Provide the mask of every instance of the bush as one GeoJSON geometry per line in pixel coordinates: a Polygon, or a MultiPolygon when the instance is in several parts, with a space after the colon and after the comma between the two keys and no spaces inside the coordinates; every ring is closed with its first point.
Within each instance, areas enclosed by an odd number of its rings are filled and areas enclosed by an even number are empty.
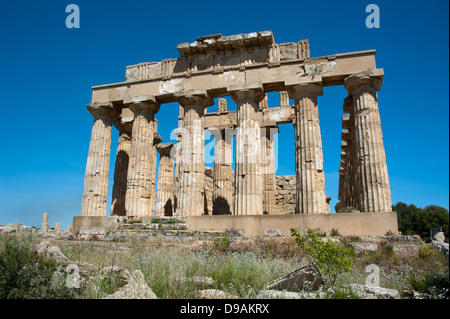
{"type": "Polygon", "coordinates": [[[53,260],[38,255],[33,248],[31,237],[23,237],[12,235],[0,236],[0,299],[52,299],[75,298],[79,293],[78,289],[65,287],[65,274],[59,271],[57,263],[53,260]]]}
{"type": "Polygon", "coordinates": [[[307,252],[309,261],[318,269],[323,277],[326,286],[330,287],[334,285],[339,274],[350,271],[353,267],[353,265],[357,258],[356,252],[352,246],[346,246],[338,242],[334,242],[315,232],[308,228],[306,236],[302,236],[295,228],[291,228],[291,235],[295,237],[297,244],[307,252]]]}
{"type": "Polygon", "coordinates": [[[430,298],[437,299],[449,299],[449,272],[446,273],[430,273],[422,277],[414,275],[409,278],[409,282],[414,290],[427,294],[430,298]]]}

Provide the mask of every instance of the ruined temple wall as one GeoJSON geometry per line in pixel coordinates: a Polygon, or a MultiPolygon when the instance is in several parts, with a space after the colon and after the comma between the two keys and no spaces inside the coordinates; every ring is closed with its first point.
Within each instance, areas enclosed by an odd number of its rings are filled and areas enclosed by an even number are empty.
{"type": "Polygon", "coordinates": [[[296,175],[288,175],[284,176],[276,176],[276,210],[277,214],[284,214],[295,213],[296,201],[296,175]]]}

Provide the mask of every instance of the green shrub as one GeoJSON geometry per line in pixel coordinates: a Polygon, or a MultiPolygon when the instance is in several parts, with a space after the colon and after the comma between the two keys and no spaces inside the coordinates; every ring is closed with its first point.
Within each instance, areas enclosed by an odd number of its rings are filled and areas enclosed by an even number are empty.
{"type": "Polygon", "coordinates": [[[0,299],[53,299],[74,298],[79,294],[79,290],[75,288],[67,288],[65,285],[66,274],[60,269],[55,261],[38,255],[33,248],[31,237],[26,237],[9,235],[7,236],[0,236],[0,299]]]}
{"type": "Polygon", "coordinates": [[[339,229],[332,228],[331,233],[330,231],[330,236],[340,236],[340,234],[338,230],[339,229]]]}
{"type": "Polygon", "coordinates": [[[409,278],[409,282],[413,289],[420,292],[427,294],[430,298],[437,299],[437,298],[448,299],[449,297],[449,275],[448,271],[445,273],[429,273],[422,277],[414,275],[409,278]]]}
{"type": "Polygon", "coordinates": [[[295,237],[297,244],[307,252],[309,261],[318,269],[323,277],[326,286],[330,287],[334,285],[339,274],[346,272],[348,272],[354,268],[353,264],[356,262],[357,256],[353,246],[346,246],[338,242],[335,242],[322,236],[324,234],[317,233],[308,228],[306,236],[302,236],[295,228],[291,228],[291,235],[295,237]]]}
{"type": "Polygon", "coordinates": [[[230,243],[227,237],[223,236],[215,239],[214,244],[214,248],[220,251],[226,251],[230,244],[230,243]]]}

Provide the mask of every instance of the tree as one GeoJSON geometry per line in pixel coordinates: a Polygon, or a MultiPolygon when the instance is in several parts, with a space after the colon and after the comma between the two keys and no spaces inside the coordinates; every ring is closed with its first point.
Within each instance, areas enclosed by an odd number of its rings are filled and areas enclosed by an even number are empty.
{"type": "Polygon", "coordinates": [[[397,204],[393,206],[393,210],[397,212],[399,231],[406,235],[418,234],[423,240],[430,241],[430,228],[442,228],[443,231],[446,238],[449,238],[449,213],[447,209],[443,207],[435,205],[426,206],[425,208],[419,208],[412,204],[408,205],[399,201],[397,204]]]}

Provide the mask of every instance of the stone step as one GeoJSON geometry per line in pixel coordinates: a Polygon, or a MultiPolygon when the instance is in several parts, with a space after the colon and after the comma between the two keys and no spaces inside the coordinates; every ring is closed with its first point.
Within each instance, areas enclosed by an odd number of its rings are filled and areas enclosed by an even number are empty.
{"type": "Polygon", "coordinates": [[[131,229],[123,229],[109,232],[105,235],[105,239],[124,238],[129,238],[134,237],[141,238],[157,236],[165,236],[176,237],[174,236],[187,237],[191,236],[222,237],[229,236],[238,237],[242,237],[242,232],[234,230],[219,231],[207,230],[186,230],[164,229],[145,229],[141,230],[131,229]]]}
{"type": "Polygon", "coordinates": [[[159,224],[153,223],[155,224],[124,224],[120,226],[121,231],[122,230],[185,230],[188,228],[186,224],[180,223],[170,224],[172,223],[164,224],[159,224]]]}

